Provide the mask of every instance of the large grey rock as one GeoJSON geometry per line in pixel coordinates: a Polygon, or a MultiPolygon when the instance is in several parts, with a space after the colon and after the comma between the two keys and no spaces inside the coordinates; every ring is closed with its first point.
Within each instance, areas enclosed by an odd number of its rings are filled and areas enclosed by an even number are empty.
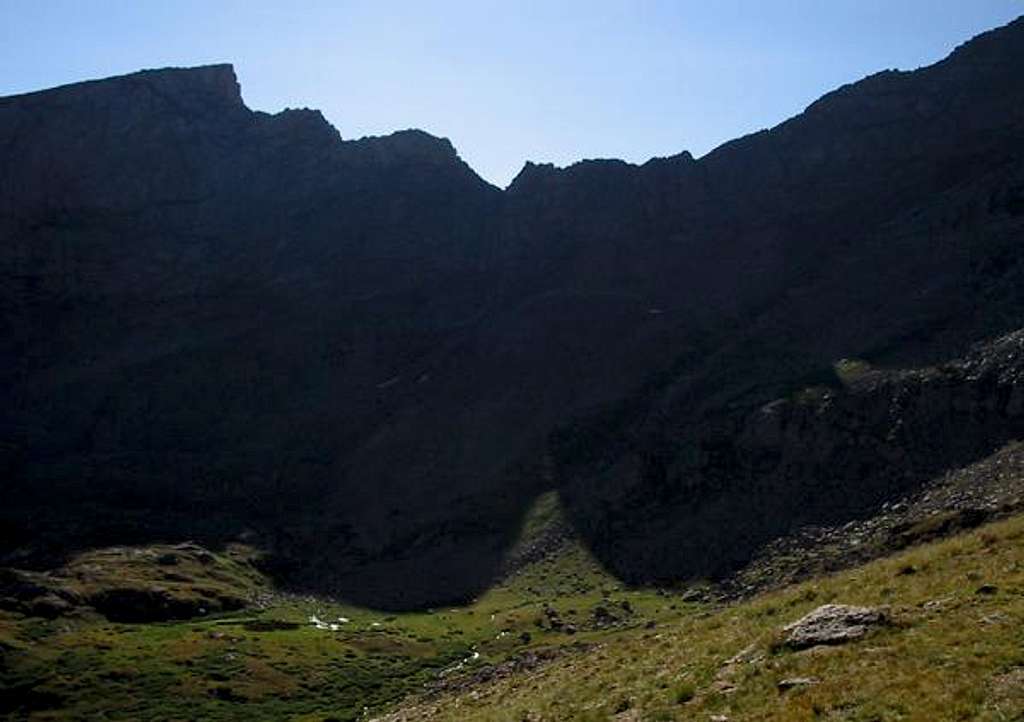
{"type": "Polygon", "coordinates": [[[821,606],[794,623],[784,628],[787,633],[786,644],[794,649],[801,649],[819,645],[830,645],[841,644],[861,638],[872,628],[885,624],[888,618],[883,609],[835,604],[829,604],[821,606]]]}

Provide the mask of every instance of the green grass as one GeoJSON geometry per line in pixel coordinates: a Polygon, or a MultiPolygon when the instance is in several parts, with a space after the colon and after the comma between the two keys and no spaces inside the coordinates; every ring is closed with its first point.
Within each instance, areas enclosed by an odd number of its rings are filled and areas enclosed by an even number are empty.
{"type": "MultiPolygon", "coordinates": [[[[391,614],[309,597],[274,596],[265,608],[161,623],[115,624],[95,614],[78,612],[48,620],[0,611],[0,690],[11,692],[0,711],[32,720],[95,718],[128,720],[253,719],[284,720],[353,720],[363,718],[364,709],[379,710],[437,679],[444,669],[449,680],[468,675],[486,664],[499,663],[526,650],[596,643],[647,623],[677,615],[684,606],[649,591],[627,591],[578,546],[571,546],[555,557],[534,562],[466,607],[391,614]],[[309,621],[311,616],[340,625],[337,631],[317,629],[309,621]],[[597,607],[604,608],[616,621],[593,616],[597,607]],[[13,699],[31,701],[15,712],[13,699]]],[[[266,583],[248,563],[252,554],[239,547],[202,564],[190,558],[168,567],[155,563],[168,549],[158,548],[101,550],[76,558],[63,573],[64,582],[84,597],[102,590],[106,585],[148,587],[155,584],[184,596],[215,585],[220,593],[254,594],[266,590],[266,583]],[[167,568],[181,581],[165,581],[167,568]]],[[[559,512],[553,499],[542,499],[527,520],[523,538],[529,538],[554,521],[559,512]]]]}
{"type": "MultiPolygon", "coordinates": [[[[531,564],[466,607],[389,614],[314,598],[277,596],[264,608],[156,624],[114,624],[95,614],[79,612],[48,620],[0,611],[0,711],[14,719],[211,720],[355,720],[384,713],[407,699],[397,720],[706,720],[717,714],[735,720],[1024,720],[1024,516],[844,572],[726,607],[688,603],[668,592],[629,589],[603,571],[585,549],[569,543],[557,554],[531,564]],[[819,603],[891,604],[896,624],[849,646],[793,652],[780,645],[780,629],[819,603]],[[543,665],[474,685],[469,681],[478,669],[542,649],[558,652],[543,665]],[[786,677],[817,677],[819,685],[780,693],[776,684],[786,677]],[[441,677],[449,683],[439,698],[417,696],[441,677]],[[315,629],[309,616],[340,624],[337,631],[315,629]],[[995,585],[995,594],[976,593],[984,585],[995,585]],[[743,662],[725,664],[744,649],[743,662]]],[[[240,549],[213,564],[177,569],[199,587],[219,581],[251,591],[265,588],[240,549]]],[[[150,554],[99,552],[75,562],[96,572],[96,564],[120,583],[151,584],[150,554]]],[[[541,528],[559,513],[543,500],[527,522],[541,528]]]]}
{"type": "Polygon", "coordinates": [[[357,719],[364,705],[372,706],[393,700],[396,695],[426,681],[441,667],[465,656],[468,645],[450,632],[457,628],[434,625],[428,641],[423,641],[428,623],[405,625],[398,622],[371,626],[380,616],[329,605],[282,601],[259,614],[225,616],[174,623],[119,625],[96,619],[59,619],[49,622],[0,616],[0,639],[10,646],[0,678],[3,688],[26,689],[30,684],[39,695],[61,702],[55,711],[35,710],[31,719],[84,718],[102,715],[114,719],[294,719],[357,719]],[[310,613],[339,616],[342,611],[354,616],[345,631],[335,633],[314,628],[307,620],[310,613]],[[293,621],[296,626],[279,624],[252,625],[252,621],[260,620],[293,621]]]}
{"type": "Polygon", "coordinates": [[[987,722],[1024,719],[1024,517],[1019,517],[841,573],[719,609],[686,609],[654,630],[630,629],[581,654],[565,655],[538,674],[511,676],[458,695],[412,705],[394,719],[518,721],[523,720],[709,720],[714,714],[737,720],[844,720],[863,722],[886,720],[981,720],[987,722]],[[821,604],[830,602],[891,606],[895,624],[852,644],[794,652],[782,645],[782,627],[821,604]],[[790,677],[818,677],[820,684],[782,692],[777,682],[790,677]],[[995,593],[978,593],[985,584],[995,586],[995,593]],[[726,663],[742,651],[742,662],[726,663]]]}

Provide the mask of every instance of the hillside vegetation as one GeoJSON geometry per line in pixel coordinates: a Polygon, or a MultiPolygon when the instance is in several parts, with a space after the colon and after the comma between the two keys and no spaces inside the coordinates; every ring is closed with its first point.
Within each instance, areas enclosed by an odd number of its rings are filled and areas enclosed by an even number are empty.
{"type": "Polygon", "coordinates": [[[120,547],[85,553],[53,572],[6,571],[0,585],[0,712],[14,719],[78,719],[96,717],[124,720],[262,719],[355,720],[425,686],[438,687],[493,664],[538,665],[554,656],[620,636],[625,630],[675,617],[684,609],[696,606],[659,591],[627,590],[576,545],[560,546],[557,554],[529,551],[559,517],[554,495],[546,495],[531,510],[520,545],[524,562],[513,576],[467,606],[390,615],[317,596],[278,593],[258,570],[259,556],[241,545],[215,554],[193,544],[138,548],[120,547]],[[123,606],[103,605],[110,598],[123,600],[123,606]]]}
{"type": "Polygon", "coordinates": [[[524,561],[513,575],[467,606],[388,614],[314,597],[275,592],[252,565],[259,561],[242,547],[217,555],[199,549],[129,548],[93,552],[50,574],[35,573],[35,593],[72,601],[58,610],[20,605],[9,595],[25,588],[7,585],[0,594],[0,711],[10,719],[215,720],[359,720],[407,700],[380,720],[691,720],[723,715],[730,720],[890,720],[1021,719],[1024,703],[1024,515],[1014,517],[849,570],[734,601],[724,588],[706,584],[631,590],[603,571],[580,544],[552,533],[562,522],[553,494],[534,506],[518,548],[524,561]],[[792,651],[783,646],[782,627],[818,606],[829,602],[888,606],[891,624],[848,646],[792,651]],[[194,605],[188,619],[175,619],[175,607],[163,607],[164,619],[138,623],[115,621],[88,604],[108,590],[125,588],[172,594],[176,600],[240,599],[245,608],[215,613],[194,605]],[[812,677],[817,683],[781,692],[780,681],[812,677]],[[177,565],[168,564],[169,553],[185,557],[177,565]]]}
{"type": "Polygon", "coordinates": [[[1019,516],[956,537],[732,605],[688,608],[651,629],[634,629],[557,659],[542,669],[507,676],[452,694],[414,704],[380,721],[442,720],[512,722],[551,720],[605,721],[618,720],[779,720],[919,721],[962,720],[1010,721],[1024,719],[1024,517],[1019,516]],[[858,642],[793,651],[784,645],[782,628],[822,604],[832,602],[887,607],[891,622],[858,642]]]}

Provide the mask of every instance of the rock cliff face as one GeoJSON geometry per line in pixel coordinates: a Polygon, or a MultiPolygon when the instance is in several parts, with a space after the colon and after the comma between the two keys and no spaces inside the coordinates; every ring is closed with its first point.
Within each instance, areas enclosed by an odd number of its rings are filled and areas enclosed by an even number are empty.
{"type": "Polygon", "coordinates": [[[734,408],[703,416],[703,428],[663,430],[657,443],[648,438],[638,454],[602,471],[595,470],[567,486],[563,493],[576,525],[591,541],[592,548],[619,576],[634,580],[725,577],[765,545],[801,527],[817,527],[867,519],[899,497],[973,461],[988,458],[1007,442],[1024,438],[1024,330],[974,348],[965,358],[912,370],[878,369],[860,361],[842,360],[836,364],[838,384],[806,387],[755,409],[734,408]]]}
{"type": "MultiPolygon", "coordinates": [[[[763,472],[784,499],[791,485],[812,495],[817,469],[843,460],[824,451],[804,466],[786,462],[807,440],[778,451],[766,435],[779,418],[757,416],[764,404],[811,384],[842,388],[832,366],[841,357],[918,364],[951,357],[1023,324],[1024,132],[1024,22],[1018,21],[968,42],[944,61],[916,72],[885,72],[837,90],[780,126],[727,144],[699,160],[686,153],[636,166],[616,161],[585,161],[565,169],[528,164],[504,193],[479,180],[447,141],[416,131],[346,142],[316,111],[253,112],[245,107],[230,66],[152,71],[0,99],[0,459],[9,480],[2,493],[6,558],[32,560],[92,542],[192,536],[220,542],[248,531],[271,550],[280,572],[371,604],[408,605],[473,594],[491,580],[531,498],[558,484],[580,529],[620,569],[619,537],[655,549],[687,528],[660,514],[686,498],[699,517],[710,487],[727,506],[742,508],[763,472]],[[704,457],[713,446],[733,461],[709,464],[704,457]]],[[[878,461],[843,467],[842,484],[882,478],[870,501],[917,478],[877,476],[878,461]]],[[[751,526],[752,541],[803,520],[779,506],[769,524],[751,526]]],[[[626,574],[706,572],[675,557],[671,567],[626,574]]],[[[805,407],[778,406],[790,431],[805,407]]],[[[729,560],[750,553],[749,543],[721,556],[729,560]]]]}

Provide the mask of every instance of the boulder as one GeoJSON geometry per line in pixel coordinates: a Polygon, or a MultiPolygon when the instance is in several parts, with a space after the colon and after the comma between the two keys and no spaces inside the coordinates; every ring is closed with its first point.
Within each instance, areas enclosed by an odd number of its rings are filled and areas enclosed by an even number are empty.
{"type": "Polygon", "coordinates": [[[886,624],[888,620],[885,610],[878,608],[864,607],[835,604],[828,604],[819,607],[794,623],[784,628],[788,635],[785,641],[786,645],[796,650],[821,645],[830,645],[841,644],[861,638],[868,632],[870,628],[886,624]]]}

